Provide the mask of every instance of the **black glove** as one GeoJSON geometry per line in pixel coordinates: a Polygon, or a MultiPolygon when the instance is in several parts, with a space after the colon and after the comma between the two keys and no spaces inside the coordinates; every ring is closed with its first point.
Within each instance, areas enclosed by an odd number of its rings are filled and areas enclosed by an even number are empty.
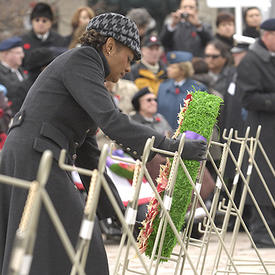
{"type": "Polygon", "coordinates": [[[183,159],[188,160],[194,160],[201,161],[206,159],[207,145],[207,143],[206,142],[202,140],[186,139],[185,140],[183,151],[181,155],[183,159]]]}
{"type": "MultiPolygon", "coordinates": [[[[183,151],[181,157],[186,160],[195,160],[199,161],[206,160],[207,144],[205,141],[201,140],[189,139],[185,139],[185,141],[183,151]]],[[[161,144],[160,149],[163,149],[169,151],[174,152],[178,150],[179,142],[180,144],[181,135],[176,139],[167,139],[161,144]]]]}

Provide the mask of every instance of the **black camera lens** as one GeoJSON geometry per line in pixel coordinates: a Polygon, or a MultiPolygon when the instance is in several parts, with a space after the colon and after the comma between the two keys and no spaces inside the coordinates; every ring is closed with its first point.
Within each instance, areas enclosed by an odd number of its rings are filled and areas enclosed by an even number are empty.
{"type": "Polygon", "coordinates": [[[186,19],[188,18],[189,14],[187,13],[181,13],[181,18],[186,19]]]}

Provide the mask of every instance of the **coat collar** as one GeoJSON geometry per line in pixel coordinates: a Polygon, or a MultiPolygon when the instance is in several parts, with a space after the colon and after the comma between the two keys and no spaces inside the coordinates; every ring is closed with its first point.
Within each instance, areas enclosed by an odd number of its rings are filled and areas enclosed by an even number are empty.
{"type": "Polygon", "coordinates": [[[102,60],[104,69],[104,74],[105,72],[104,78],[106,78],[110,73],[110,68],[106,58],[102,52],[100,51],[98,51],[99,54],[102,60]]]}
{"type": "Polygon", "coordinates": [[[270,53],[269,52],[262,44],[263,43],[259,38],[255,43],[250,46],[250,50],[253,52],[261,59],[265,62],[269,62],[271,57],[270,53]]]}

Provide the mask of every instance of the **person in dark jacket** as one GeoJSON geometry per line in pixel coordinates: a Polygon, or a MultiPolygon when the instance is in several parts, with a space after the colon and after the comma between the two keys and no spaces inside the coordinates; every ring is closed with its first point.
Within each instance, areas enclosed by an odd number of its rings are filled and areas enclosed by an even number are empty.
{"type": "Polygon", "coordinates": [[[229,51],[234,45],[234,41],[233,36],[235,32],[235,19],[233,15],[231,13],[227,12],[221,12],[217,15],[216,22],[216,30],[215,39],[217,39],[224,43],[228,48],[229,51]]]}
{"type": "MultiPolygon", "coordinates": [[[[104,84],[105,79],[116,83],[130,68],[130,63],[135,59],[140,59],[140,48],[137,27],[131,20],[119,14],[107,13],[94,17],[89,23],[81,39],[82,46],[68,51],[56,58],[39,76],[29,91],[20,111],[15,116],[2,152],[2,159],[0,172],[5,175],[28,180],[32,180],[36,177],[39,161],[44,150],[48,149],[52,151],[54,160],[47,186],[47,190],[71,241],[75,247],[80,227],[84,204],[83,197],[75,187],[70,174],[61,169],[58,165],[59,154],[62,148],[67,149],[67,163],[91,170],[97,168],[100,154],[96,143],[95,136],[98,126],[108,136],[115,141],[134,158],[140,159],[146,142],[149,137],[155,136],[154,147],[173,151],[177,150],[179,140],[168,139],[147,127],[131,122],[128,116],[118,110],[104,84]]],[[[70,261],[64,250],[56,232],[44,208],[42,208],[40,215],[35,246],[30,274],[69,274],[71,267],[70,261]]],[[[6,185],[0,185],[0,266],[1,274],[7,274],[14,235],[19,223],[26,198],[26,190],[6,185]]],[[[86,269],[86,274],[97,275],[109,275],[107,259],[97,218],[95,219],[92,239],[88,254],[86,269]]],[[[206,152],[206,143],[188,139],[182,156],[186,159],[204,159],[206,152]]],[[[101,192],[97,212],[98,219],[102,219],[115,215],[114,210],[105,193],[101,192]]],[[[105,176],[119,204],[123,210],[123,205],[113,184],[107,175],[105,176]]],[[[87,191],[90,183],[89,177],[80,176],[87,191]]]]}
{"type": "Polygon", "coordinates": [[[29,52],[36,48],[45,47],[51,47],[55,50],[56,54],[61,53],[65,51],[67,47],[67,43],[66,39],[54,31],[52,29],[52,25],[54,17],[53,11],[48,3],[38,2],[34,7],[30,15],[30,17],[32,28],[30,31],[23,35],[21,37],[23,41],[23,46],[26,56],[28,56],[29,52]]]}
{"type": "Polygon", "coordinates": [[[191,52],[195,56],[203,56],[205,46],[212,38],[212,32],[210,26],[201,22],[198,17],[198,0],[182,0],[179,9],[171,14],[171,18],[170,22],[163,27],[161,34],[161,40],[166,52],[171,51],[186,51],[191,52]]]}
{"type": "Polygon", "coordinates": [[[257,7],[250,7],[246,9],[245,10],[244,15],[245,27],[243,31],[243,35],[251,37],[256,38],[260,37],[260,26],[262,19],[262,17],[260,9],[257,7]]]}
{"type": "Polygon", "coordinates": [[[11,107],[13,116],[18,112],[29,90],[36,79],[42,71],[55,57],[55,56],[51,49],[43,47],[37,48],[32,50],[27,58],[25,62],[25,67],[28,71],[28,78],[16,86],[13,93],[9,93],[9,99],[12,103],[11,107]]]}
{"type": "Polygon", "coordinates": [[[19,37],[12,37],[5,40],[1,41],[0,46],[0,84],[4,85],[7,89],[7,96],[10,101],[14,94],[17,87],[23,84],[22,83],[27,77],[23,70],[21,66],[24,56],[24,52],[22,46],[22,39],[19,37]]]}
{"type": "MultiPolygon", "coordinates": [[[[251,127],[250,136],[255,136],[258,126],[262,125],[260,140],[274,168],[275,160],[275,142],[274,138],[275,132],[274,124],[275,118],[275,29],[275,18],[264,21],[261,25],[262,33],[261,38],[256,41],[250,48],[238,67],[237,86],[241,96],[242,101],[242,105],[248,112],[246,121],[246,125],[251,127]]],[[[254,168],[253,169],[249,185],[275,238],[275,225],[274,206],[267,194],[260,178],[254,168]]],[[[252,237],[257,247],[261,248],[266,247],[275,247],[275,243],[273,243],[250,197],[249,196],[247,203],[250,207],[252,213],[249,225],[252,237]]],[[[274,176],[266,162],[261,152],[257,149],[255,160],[260,170],[273,197],[275,193],[274,176]]]]}

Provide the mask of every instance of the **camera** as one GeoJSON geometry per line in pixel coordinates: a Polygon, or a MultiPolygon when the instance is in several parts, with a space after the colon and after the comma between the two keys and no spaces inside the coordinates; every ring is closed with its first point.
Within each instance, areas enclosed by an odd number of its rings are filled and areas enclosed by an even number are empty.
{"type": "Polygon", "coordinates": [[[181,13],[181,18],[187,20],[187,19],[189,16],[189,14],[187,13],[181,13]]]}

